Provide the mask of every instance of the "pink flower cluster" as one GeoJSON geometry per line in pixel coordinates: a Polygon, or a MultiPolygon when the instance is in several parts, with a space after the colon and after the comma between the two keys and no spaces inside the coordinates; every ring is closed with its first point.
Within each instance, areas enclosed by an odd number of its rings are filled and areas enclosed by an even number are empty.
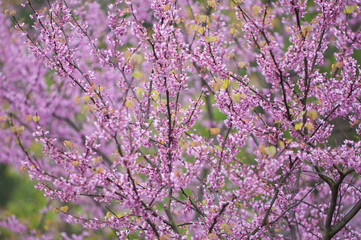
{"type": "Polygon", "coordinates": [[[22,23],[16,13],[7,11],[0,15],[0,121],[1,140],[0,161],[11,164],[28,173],[30,178],[37,180],[36,186],[50,199],[59,199],[64,205],[59,210],[68,223],[80,224],[86,229],[114,229],[121,240],[131,237],[151,239],[361,239],[361,228],[358,223],[361,206],[360,176],[361,172],[361,81],[360,72],[361,24],[360,1],[354,0],[307,1],[303,0],[264,1],[236,0],[227,1],[165,0],[118,0],[114,3],[90,1],[57,0],[37,10],[30,0],[23,4],[31,13],[33,26],[22,23]],[[74,211],[67,203],[82,206],[83,212],[74,211]],[[10,20],[17,30],[12,29],[10,20]]]}

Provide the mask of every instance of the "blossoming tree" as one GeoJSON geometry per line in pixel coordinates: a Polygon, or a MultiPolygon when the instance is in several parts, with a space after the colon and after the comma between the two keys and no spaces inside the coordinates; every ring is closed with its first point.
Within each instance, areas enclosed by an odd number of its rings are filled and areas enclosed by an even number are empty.
{"type": "Polygon", "coordinates": [[[220,0],[117,0],[113,3],[69,0],[56,0],[37,10],[31,0],[22,5],[31,11],[32,26],[25,25],[13,10],[0,15],[0,60],[1,142],[0,161],[15,165],[37,181],[36,187],[50,199],[59,199],[63,204],[56,209],[69,223],[80,224],[85,229],[113,229],[119,238],[172,239],[360,239],[361,231],[357,219],[361,206],[360,176],[361,172],[361,149],[359,120],[361,115],[361,83],[358,52],[361,47],[359,0],[282,0],[278,1],[220,0]],[[10,19],[17,30],[11,28],[10,19]]]}

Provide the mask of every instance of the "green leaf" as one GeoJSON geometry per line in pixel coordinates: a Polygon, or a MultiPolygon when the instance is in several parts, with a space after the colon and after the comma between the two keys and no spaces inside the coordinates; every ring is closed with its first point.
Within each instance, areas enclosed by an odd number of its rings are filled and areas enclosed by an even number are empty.
{"type": "Polygon", "coordinates": [[[302,128],[303,124],[304,123],[299,123],[295,125],[295,130],[298,130],[302,128]]]}
{"type": "Polygon", "coordinates": [[[355,8],[355,6],[352,6],[348,5],[347,7],[346,5],[344,12],[347,14],[352,14],[354,12],[355,8]]]}
{"type": "Polygon", "coordinates": [[[264,152],[271,157],[272,157],[276,154],[277,150],[275,146],[268,146],[270,147],[265,147],[264,152]]]}

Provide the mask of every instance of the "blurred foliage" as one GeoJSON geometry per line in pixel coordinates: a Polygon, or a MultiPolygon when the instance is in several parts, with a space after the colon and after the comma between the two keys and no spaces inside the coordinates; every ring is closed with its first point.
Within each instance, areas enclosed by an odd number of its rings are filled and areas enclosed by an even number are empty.
{"type": "MultiPolygon", "coordinates": [[[[30,14],[32,14],[31,8],[27,7],[25,8],[21,6],[21,2],[22,3],[26,2],[26,0],[2,0],[1,2],[0,0],[0,5],[1,9],[7,9],[11,11],[16,9],[17,15],[19,18],[18,20],[25,23],[30,26],[34,24],[34,20],[30,18],[30,14]]],[[[39,9],[42,7],[48,7],[48,3],[47,0],[32,0],[31,2],[34,9],[39,9]]],[[[50,3],[54,2],[52,1],[54,0],[49,0],[50,3]]]]}
{"type": "MultiPolygon", "coordinates": [[[[47,200],[40,191],[34,188],[35,182],[28,179],[28,176],[24,173],[20,173],[8,165],[0,164],[0,221],[5,220],[10,216],[15,215],[20,222],[27,227],[29,231],[36,230],[36,236],[40,236],[47,233],[54,233],[54,239],[63,239],[61,233],[65,232],[68,236],[81,234],[83,230],[80,225],[74,224],[70,225],[65,222],[60,217],[59,211],[53,212],[53,208],[58,208],[65,204],[62,204],[56,201],[47,201],[47,200]]],[[[112,239],[116,237],[115,232],[106,230],[104,231],[90,231],[88,237],[85,239],[112,239]]],[[[20,234],[13,233],[4,228],[0,227],[0,240],[5,239],[22,239],[20,234]]],[[[70,210],[77,211],[77,205],[69,205],[70,210]]]]}
{"type": "MultiPolygon", "coordinates": [[[[40,191],[34,188],[34,183],[24,174],[20,174],[8,165],[0,165],[0,192],[1,190],[0,199],[0,220],[5,220],[9,216],[14,215],[26,226],[30,229],[34,229],[38,228],[42,218],[40,210],[47,206],[47,201],[40,191]]],[[[12,235],[8,232],[1,228],[0,238],[6,238],[12,235]]]]}

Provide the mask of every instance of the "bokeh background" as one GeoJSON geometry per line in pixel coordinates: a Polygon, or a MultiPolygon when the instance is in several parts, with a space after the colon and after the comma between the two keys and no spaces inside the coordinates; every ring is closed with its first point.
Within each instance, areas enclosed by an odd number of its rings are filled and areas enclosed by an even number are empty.
{"type": "MultiPolygon", "coordinates": [[[[91,231],[84,233],[80,226],[67,224],[61,217],[58,212],[53,210],[61,205],[57,200],[48,201],[39,190],[34,188],[35,181],[29,180],[25,172],[20,171],[13,166],[0,163],[0,239],[41,239],[82,239],[84,236],[87,239],[111,239],[115,237],[115,233],[110,231],[108,232],[91,231]],[[7,223],[11,221],[17,222],[21,229],[23,228],[26,232],[26,236],[19,232],[9,229],[7,223]]],[[[17,15],[21,21],[31,25],[32,21],[29,16],[31,12],[19,5],[26,0],[0,0],[0,8],[2,12],[6,9],[10,11],[15,10],[17,15]]],[[[36,8],[40,8],[47,1],[41,0],[32,0],[32,5],[36,8]]],[[[39,147],[38,151],[42,151],[39,147]]]]}

